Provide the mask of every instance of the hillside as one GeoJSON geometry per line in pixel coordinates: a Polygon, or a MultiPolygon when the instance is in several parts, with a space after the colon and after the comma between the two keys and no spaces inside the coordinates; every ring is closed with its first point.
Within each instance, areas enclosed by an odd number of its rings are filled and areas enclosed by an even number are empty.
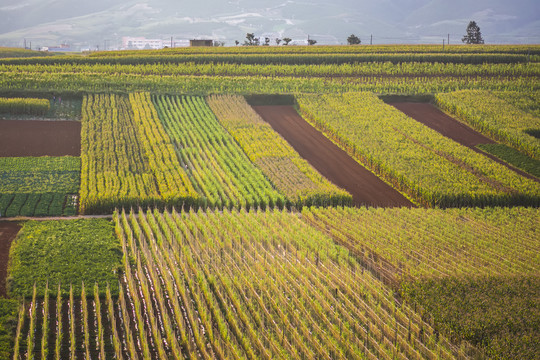
{"type": "Polygon", "coordinates": [[[175,39],[208,38],[224,41],[226,45],[233,45],[235,40],[242,42],[247,32],[254,32],[256,36],[281,37],[287,36],[303,44],[309,35],[321,44],[342,44],[351,33],[359,35],[364,43],[369,43],[369,36],[373,34],[374,43],[439,43],[450,34],[451,43],[459,42],[469,21],[473,19],[479,23],[487,43],[536,43],[540,38],[540,27],[536,2],[531,0],[520,0],[512,2],[480,0],[472,4],[464,0],[460,0],[450,3],[440,0],[385,0],[380,2],[340,0],[329,3],[321,0],[307,1],[284,0],[280,2],[234,0],[226,3],[213,0],[205,0],[194,2],[163,0],[123,0],[116,2],[101,0],[74,5],[66,0],[29,0],[22,3],[16,0],[6,0],[0,8],[0,46],[22,46],[24,38],[31,40],[34,48],[41,46],[51,46],[64,42],[72,44],[76,47],[91,48],[104,45],[106,40],[111,48],[119,46],[122,36],[140,36],[169,39],[172,35],[175,39]]]}

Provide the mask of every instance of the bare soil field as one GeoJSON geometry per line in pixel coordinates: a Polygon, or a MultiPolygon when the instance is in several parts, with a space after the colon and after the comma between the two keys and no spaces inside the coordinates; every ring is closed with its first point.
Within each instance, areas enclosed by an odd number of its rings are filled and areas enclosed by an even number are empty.
{"type": "Polygon", "coordinates": [[[403,103],[392,103],[391,105],[407,115],[447,137],[468,147],[474,147],[480,144],[485,144],[496,143],[494,141],[453,118],[440,110],[432,104],[422,103],[405,102],[403,103]]]}
{"type": "Polygon", "coordinates": [[[394,207],[402,206],[413,207],[412,203],[401,194],[358,163],[346,153],[303,119],[292,106],[274,106],[253,106],[256,112],[290,143],[296,151],[324,176],[335,184],[346,190],[352,194],[354,205],[361,206],[394,207]]]}
{"type": "Polygon", "coordinates": [[[80,156],[81,128],[81,123],[77,121],[51,121],[29,120],[0,120],[0,157],[42,156],[62,156],[67,155],[76,156],[80,156]]]}
{"type": "Polygon", "coordinates": [[[12,241],[14,240],[21,227],[18,223],[10,221],[0,221],[0,298],[7,296],[6,285],[7,270],[9,257],[9,252],[12,241]]]}
{"type": "Polygon", "coordinates": [[[390,104],[407,115],[447,137],[482,154],[514,171],[522,176],[535,180],[539,179],[507,163],[494,156],[476,148],[476,145],[483,144],[492,144],[496,142],[448,115],[432,104],[424,103],[404,102],[400,103],[396,102],[390,104]]]}

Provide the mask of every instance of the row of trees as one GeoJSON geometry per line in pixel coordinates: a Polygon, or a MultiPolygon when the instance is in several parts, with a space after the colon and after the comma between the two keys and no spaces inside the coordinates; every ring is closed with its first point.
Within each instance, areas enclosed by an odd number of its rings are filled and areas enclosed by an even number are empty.
{"type": "MultiPolygon", "coordinates": [[[[469,44],[484,44],[484,40],[483,40],[479,26],[477,25],[475,21],[470,21],[470,22],[466,30],[467,34],[462,38],[462,42],[469,44]]],[[[257,46],[261,45],[265,46],[269,46],[272,40],[268,37],[263,38],[265,39],[255,37],[254,33],[247,33],[246,38],[243,44],[245,46],[257,46]]],[[[357,36],[355,34],[351,34],[347,39],[347,45],[357,45],[361,44],[361,39],[357,36]]],[[[280,38],[275,38],[274,41],[276,45],[284,44],[282,45],[288,45],[293,39],[286,37],[282,39],[280,38]]],[[[308,38],[308,45],[314,45],[318,42],[316,40],[308,38]]],[[[240,43],[237,39],[234,43],[238,46],[240,43]]]]}
{"type": "MultiPolygon", "coordinates": [[[[269,46],[271,42],[271,40],[268,36],[263,39],[255,37],[254,33],[247,33],[246,35],[246,39],[243,44],[245,46],[257,46],[261,45],[265,46],[269,46]]],[[[283,45],[287,45],[293,40],[290,38],[286,37],[284,38],[275,38],[274,41],[276,45],[281,45],[279,44],[283,43],[283,45]]],[[[310,40],[308,40],[309,45],[314,45],[316,42],[316,40],[312,40],[311,39],[312,43],[309,43],[310,40]]],[[[237,39],[234,43],[238,46],[240,43],[237,39]]]]}

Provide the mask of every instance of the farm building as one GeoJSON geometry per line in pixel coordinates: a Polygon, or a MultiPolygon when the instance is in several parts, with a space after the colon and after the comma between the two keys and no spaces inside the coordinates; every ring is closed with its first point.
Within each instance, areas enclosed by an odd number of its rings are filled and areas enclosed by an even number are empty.
{"type": "Polygon", "coordinates": [[[205,46],[209,47],[213,46],[213,40],[190,40],[190,46],[192,47],[201,46],[205,46]]]}

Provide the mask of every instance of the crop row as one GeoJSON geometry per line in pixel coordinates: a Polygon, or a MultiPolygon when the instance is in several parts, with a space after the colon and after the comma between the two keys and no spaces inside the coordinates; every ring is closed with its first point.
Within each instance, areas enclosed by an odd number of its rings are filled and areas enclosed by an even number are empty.
{"type": "Polygon", "coordinates": [[[173,148],[149,99],[142,98],[142,95],[123,96],[115,95],[89,95],[84,98],[82,115],[81,190],[81,213],[98,213],[111,211],[117,206],[133,206],[154,204],[165,205],[194,203],[197,197],[185,172],[179,163],[173,148]]]}
{"type": "Polygon", "coordinates": [[[469,124],[477,130],[518,149],[536,159],[540,161],[540,118],[517,108],[489,91],[462,91],[436,95],[435,99],[438,106],[469,124]]]}
{"type": "Polygon", "coordinates": [[[166,131],[169,135],[181,164],[188,175],[201,199],[202,206],[215,208],[250,207],[284,206],[286,201],[284,197],[276,191],[258,168],[254,166],[228,132],[221,126],[203,98],[199,97],[177,97],[159,96],[153,98],[157,111],[166,131]]]}
{"type": "Polygon", "coordinates": [[[208,53],[204,54],[180,54],[170,55],[166,52],[141,53],[133,54],[126,53],[121,56],[78,57],[67,56],[63,57],[19,58],[0,60],[0,64],[21,65],[107,64],[137,65],[167,63],[177,64],[186,63],[215,63],[267,65],[276,64],[306,65],[342,64],[382,62],[389,62],[395,64],[408,62],[427,63],[482,64],[486,63],[495,64],[511,64],[526,63],[530,61],[536,62],[540,59],[540,55],[510,54],[476,54],[418,53],[354,54],[330,53],[298,54],[277,54],[273,53],[257,54],[233,54],[229,53],[221,54],[208,53]]]}
{"type": "Polygon", "coordinates": [[[79,187],[80,181],[80,161],[78,157],[14,157],[0,158],[0,215],[9,217],[18,216],[75,215],[77,208],[79,187]]]}
{"type": "Polygon", "coordinates": [[[55,312],[44,309],[53,298],[47,294],[42,300],[34,294],[29,306],[22,306],[14,351],[24,359],[60,352],[59,358],[80,357],[130,359],[190,359],[271,358],[400,359],[433,358],[451,359],[464,353],[441,336],[406,304],[397,301],[383,284],[352,261],[347,252],[333,244],[332,240],[304,223],[296,215],[285,212],[225,212],[144,212],[115,215],[116,231],[123,245],[124,270],[118,298],[113,298],[108,290],[103,298],[98,295],[106,285],[95,286],[93,300],[83,286],[80,294],[70,290],[68,300],[56,292],[55,312]]]}
{"type": "Polygon", "coordinates": [[[256,76],[171,76],[112,73],[49,73],[8,71],[0,73],[0,88],[13,93],[39,92],[91,93],[111,93],[145,91],[157,94],[200,95],[217,93],[224,94],[271,94],[294,93],[337,93],[351,91],[370,91],[378,93],[405,94],[420,94],[455,91],[465,89],[478,89],[516,91],[537,91],[540,87],[535,77],[453,77],[408,76],[400,77],[350,77],[331,78],[309,77],[275,77],[271,78],[256,76]]]}
{"type": "Polygon", "coordinates": [[[481,348],[487,358],[531,359],[540,356],[540,348],[538,343],[540,319],[537,315],[540,310],[540,301],[537,295],[540,284],[540,239],[537,235],[540,226],[538,208],[484,208],[435,210],[431,209],[374,209],[331,208],[323,209],[307,208],[302,211],[302,218],[319,229],[331,233],[335,241],[346,248],[357,257],[358,261],[392,287],[399,290],[405,299],[416,304],[425,319],[431,319],[442,333],[457,341],[464,339],[481,348]]]}
{"type": "Polygon", "coordinates": [[[343,147],[348,153],[366,166],[392,183],[396,188],[406,192],[424,205],[446,207],[459,206],[509,204],[538,205],[540,200],[540,189],[537,182],[523,177],[486,157],[447,138],[410,118],[389,105],[385,104],[373,94],[364,92],[335,95],[302,95],[297,97],[300,110],[312,124],[343,147]]]}
{"type": "Polygon", "coordinates": [[[304,208],[301,213],[274,211],[142,211],[113,215],[118,239],[111,241],[112,225],[105,220],[50,222],[31,222],[23,230],[25,242],[17,245],[17,278],[25,280],[16,287],[28,296],[34,294],[20,307],[14,358],[164,359],[163,358],[467,358],[486,354],[489,357],[536,358],[540,350],[533,339],[538,339],[537,295],[540,245],[536,233],[540,224],[537,208],[436,209],[304,208]],[[81,247],[95,246],[99,253],[89,260],[100,262],[92,274],[99,284],[67,284],[69,277],[47,282],[44,274],[59,266],[72,273],[73,282],[90,279],[64,260],[73,257],[75,267],[88,261],[81,247]],[[115,272],[102,267],[116,266],[123,256],[121,281],[117,289],[113,278],[115,272]],[[60,251],[32,250],[39,242],[60,251]],[[80,229],[87,238],[79,239],[70,235],[80,229]],[[59,228],[64,235],[57,237],[51,228],[59,228]],[[106,283],[111,280],[118,292],[110,290],[106,283]],[[93,245],[90,237],[107,240],[93,245]],[[32,254],[38,262],[26,258],[32,254]]]}
{"type": "Polygon", "coordinates": [[[280,136],[276,133],[268,123],[264,122],[246,101],[244,97],[231,95],[213,95],[206,100],[221,123],[241,146],[251,161],[257,165],[280,191],[298,208],[304,205],[311,205],[318,204],[323,205],[349,204],[352,200],[351,195],[340,189],[318,173],[308,162],[301,158],[297,152],[280,136]]]}
{"type": "MultiPolygon", "coordinates": [[[[198,206],[216,208],[257,208],[333,204],[350,204],[350,195],[332,185],[306,163],[282,139],[280,149],[289,158],[275,162],[249,158],[237,142],[218,121],[203,97],[153,96],[148,93],[135,93],[128,96],[110,95],[89,95],[85,98],[82,128],[82,160],[81,213],[101,213],[112,211],[115,207],[160,206],[198,206]],[[292,171],[279,173],[281,164],[292,171]]],[[[257,141],[261,148],[271,148],[279,137],[268,125],[266,134],[257,141]]],[[[249,107],[245,101],[231,106],[249,107]]]]}
{"type": "Polygon", "coordinates": [[[35,285],[31,301],[25,302],[20,306],[13,350],[13,359],[75,359],[83,357],[87,359],[124,359],[115,353],[112,341],[117,333],[113,333],[117,325],[112,323],[110,319],[116,320],[115,312],[124,310],[119,306],[120,301],[114,299],[108,286],[104,291],[96,283],[91,293],[86,293],[86,287],[84,283],[79,286],[82,290],[76,293],[70,285],[68,297],[64,296],[60,286],[52,289],[47,285],[42,289],[43,297],[37,297],[37,289],[35,285]],[[100,296],[100,292],[105,292],[106,296],[100,296]]]}
{"type": "Polygon", "coordinates": [[[339,207],[337,208],[307,208],[302,210],[302,218],[319,229],[330,231],[333,235],[335,241],[360,257],[361,262],[388,283],[396,286],[402,281],[417,280],[423,278],[433,278],[479,276],[513,276],[538,274],[540,270],[540,239],[534,235],[540,225],[538,217],[539,210],[534,208],[491,208],[447,209],[443,211],[435,209],[392,209],[372,208],[360,209],[339,207]]]}
{"type": "Polygon", "coordinates": [[[112,51],[91,53],[88,57],[106,57],[115,56],[120,57],[124,56],[162,54],[174,55],[197,54],[263,54],[267,53],[280,54],[319,54],[323,53],[352,54],[367,54],[372,53],[389,54],[410,53],[421,54],[426,53],[431,54],[444,53],[455,54],[465,54],[469,53],[476,54],[527,54],[540,55],[540,47],[536,45],[452,45],[444,47],[437,45],[372,45],[368,46],[254,46],[220,47],[207,47],[171,48],[158,51],[154,50],[112,51]]]}
{"type": "Polygon", "coordinates": [[[50,102],[46,99],[24,98],[0,98],[0,113],[15,114],[38,115],[45,115],[50,109],[50,102]]]}
{"type": "Polygon", "coordinates": [[[493,93],[500,98],[511,104],[516,107],[522,110],[530,113],[536,116],[536,117],[540,117],[540,91],[517,92],[513,91],[494,91],[493,93]]]}
{"type": "Polygon", "coordinates": [[[19,193],[13,194],[0,194],[0,216],[8,217],[25,216],[56,216],[65,215],[67,216],[76,215],[77,211],[77,194],[53,193],[19,193]]]}
{"type": "Polygon", "coordinates": [[[0,157],[0,193],[16,193],[20,192],[35,193],[57,192],[72,193],[77,193],[79,188],[79,181],[80,161],[78,157],[65,156],[63,157],[0,157]]]}
{"type": "Polygon", "coordinates": [[[120,64],[71,64],[73,63],[44,65],[0,65],[0,72],[72,73],[114,73],[148,75],[176,75],[239,76],[252,76],[339,77],[376,76],[384,75],[389,76],[529,76],[540,76],[540,63],[506,64],[469,64],[408,62],[395,64],[390,62],[349,63],[341,64],[322,64],[315,66],[308,64],[299,65],[295,64],[263,64],[211,63],[203,63],[187,62],[185,63],[120,64]]]}

